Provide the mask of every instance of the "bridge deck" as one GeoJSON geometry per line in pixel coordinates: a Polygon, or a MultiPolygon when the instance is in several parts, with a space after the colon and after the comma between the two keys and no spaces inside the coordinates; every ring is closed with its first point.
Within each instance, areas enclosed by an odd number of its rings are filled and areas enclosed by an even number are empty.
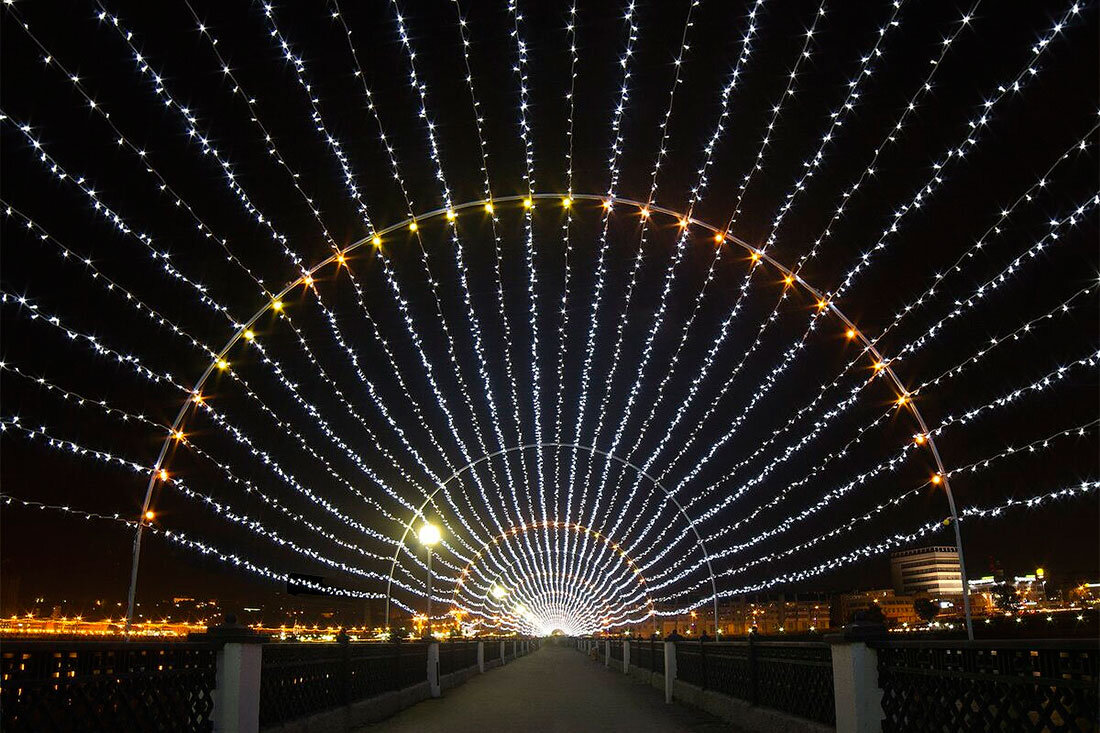
{"type": "Polygon", "coordinates": [[[546,731],[568,733],[629,731],[663,733],[682,731],[707,732],[732,730],[728,725],[703,713],[675,704],[665,705],[662,692],[620,673],[615,673],[588,659],[584,654],[548,643],[541,650],[471,679],[465,684],[445,692],[442,698],[422,702],[383,722],[361,729],[360,733],[390,732],[441,733],[484,733],[488,731],[546,731]]]}

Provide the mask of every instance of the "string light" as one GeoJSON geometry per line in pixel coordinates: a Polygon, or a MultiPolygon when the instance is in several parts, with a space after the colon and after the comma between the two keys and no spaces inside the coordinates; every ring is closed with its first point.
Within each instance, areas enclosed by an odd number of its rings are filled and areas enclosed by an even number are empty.
{"type": "MultiPolygon", "coordinates": [[[[436,136],[438,117],[428,104],[429,86],[416,70],[417,51],[397,3],[393,4],[430,178],[440,186],[429,207],[416,206],[337,0],[329,6],[336,31],[344,30],[360,103],[378,128],[377,142],[393,173],[380,176],[368,194],[321,112],[329,110],[322,89],[276,20],[275,7],[262,6],[264,27],[305,95],[306,120],[340,168],[361,240],[336,244],[303,177],[288,162],[263,119],[266,109],[242,86],[212,31],[186,1],[226,93],[306,208],[332,255],[311,269],[291,247],[276,222],[291,212],[264,212],[241,183],[247,168],[224,155],[205,114],[178,101],[167,89],[174,74],[153,69],[154,44],[141,40],[101,5],[99,25],[120,38],[151,100],[182,125],[186,147],[212,165],[239,209],[291,262],[292,284],[276,293],[238,259],[227,237],[217,235],[125,129],[128,123],[116,108],[111,116],[88,83],[65,66],[31,31],[22,8],[4,6],[42,55],[48,74],[63,74],[79,103],[153,184],[166,204],[179,210],[200,241],[212,239],[208,252],[232,263],[224,291],[178,269],[164,246],[106,203],[89,176],[70,172],[47,149],[39,130],[0,111],[45,177],[72,187],[123,240],[137,243],[186,297],[180,312],[218,313],[228,325],[225,347],[213,349],[94,265],[92,259],[65,247],[34,221],[4,201],[7,222],[80,268],[101,293],[169,332],[208,364],[198,383],[190,384],[46,312],[26,294],[0,293],[0,303],[79,348],[79,358],[99,357],[150,385],[162,385],[185,408],[171,426],[61,388],[15,364],[0,362],[0,368],[61,400],[61,405],[94,409],[106,417],[162,436],[171,454],[190,452],[217,476],[205,494],[179,479],[189,471],[152,466],[58,439],[13,417],[0,418],[0,432],[18,433],[63,452],[124,467],[141,481],[155,481],[233,526],[313,563],[378,585],[390,578],[403,597],[419,595],[423,561],[397,538],[432,515],[445,527],[439,557],[441,600],[498,628],[538,632],[558,625],[587,633],[696,608],[707,595],[720,596],[796,583],[921,539],[949,525],[941,519],[816,562],[815,566],[736,587],[729,579],[867,526],[867,522],[957,475],[1045,449],[1057,437],[1093,433],[1094,422],[951,469],[940,465],[933,441],[1025,397],[1061,384],[1071,372],[1094,368],[1100,354],[1089,352],[1024,385],[968,407],[956,406],[932,428],[871,435],[888,429],[916,398],[990,359],[1002,345],[1035,336],[1039,327],[1096,292],[1084,286],[1041,315],[1000,328],[974,351],[901,381],[893,371],[1033,263],[1040,263],[1100,204],[1100,196],[1078,194],[1076,204],[1052,219],[1046,236],[1035,239],[991,280],[947,289],[946,278],[958,276],[1008,224],[1008,217],[1050,189],[1057,167],[1088,149],[1098,124],[1066,151],[918,296],[900,308],[884,330],[848,320],[836,306],[857,301],[851,285],[893,240],[903,221],[941,189],[948,167],[973,154],[1002,99],[1019,93],[1042,71],[1039,61],[1081,7],[1073,4],[1050,29],[1039,34],[1020,73],[997,86],[963,129],[963,136],[933,163],[927,182],[887,217],[889,225],[857,260],[842,263],[838,287],[828,291],[814,289],[801,275],[804,265],[817,256],[857,192],[874,176],[880,152],[898,140],[917,106],[932,90],[932,77],[974,10],[945,33],[939,52],[864,170],[844,189],[828,223],[794,267],[779,265],[771,253],[782,223],[819,175],[851,112],[863,102],[863,85],[875,75],[900,22],[901,0],[882,9],[886,17],[771,216],[768,231],[748,246],[734,235],[750,183],[776,167],[763,163],[811,56],[817,25],[826,15],[820,5],[777,89],[753,162],[738,183],[732,213],[725,227],[713,227],[693,215],[709,186],[708,170],[730,122],[732,101],[742,83],[764,0],[751,4],[740,36],[740,54],[722,87],[711,135],[687,203],[678,212],[656,203],[658,172],[668,161],[674,95],[686,62],[696,1],[689,2],[665,114],[658,118],[658,143],[648,193],[643,201],[618,198],[638,36],[634,2],[623,6],[625,41],[611,103],[607,190],[598,196],[573,191],[574,84],[581,64],[576,3],[569,7],[564,30],[570,56],[565,190],[537,194],[530,59],[518,0],[508,3],[516,61],[518,131],[524,146],[523,186],[494,196],[485,137],[486,115],[476,95],[468,24],[455,0],[466,82],[480,148],[482,192],[479,200],[455,203],[436,136]],[[734,457],[729,446],[782,376],[791,371],[825,313],[842,322],[826,331],[860,341],[860,353],[734,457]],[[747,272],[698,366],[685,363],[687,391],[671,390],[727,242],[746,249],[747,272]],[[649,225],[676,231],[656,306],[623,390],[619,373],[628,337],[635,334],[633,298],[644,258],[650,260],[649,225]],[[921,486],[910,485],[873,502],[869,510],[833,509],[843,520],[776,547],[762,548],[915,456],[921,463],[921,486]],[[767,366],[759,383],[743,385],[746,402],[737,413],[725,399],[787,302],[811,311],[804,335],[767,366]],[[603,305],[612,296],[609,220],[614,209],[638,210],[641,230],[622,311],[603,305]],[[745,307],[757,266],[775,266],[785,287],[731,364],[723,349],[745,307]],[[513,311],[520,296],[505,296],[507,260],[497,223],[512,208],[524,216],[525,313],[512,343],[513,311]],[[713,237],[708,268],[677,309],[688,314],[668,343],[658,343],[670,299],[681,295],[680,265],[691,237],[713,237]],[[495,265],[483,300],[472,289],[461,230],[469,213],[493,232],[495,265]],[[590,202],[603,221],[591,277],[577,277],[572,219],[590,212],[577,202],[590,202]],[[944,314],[896,348],[880,352],[876,345],[905,319],[923,310],[939,294],[955,300],[944,314]],[[374,229],[366,202],[393,179],[407,210],[389,227],[374,229]],[[561,201],[562,240],[536,246],[532,219],[538,200],[561,201]],[[251,319],[234,319],[212,293],[233,292],[242,280],[262,295],[251,319]],[[265,515],[301,529],[308,542],[283,535],[229,503],[233,497],[256,499],[265,515]],[[324,298],[347,283],[368,327],[365,346],[345,312],[324,298]],[[549,252],[562,255],[565,268],[549,281],[565,283],[550,311],[539,312],[549,252]],[[833,483],[831,476],[874,445],[887,443],[887,457],[833,483]],[[427,251],[423,238],[443,219],[452,241],[444,258],[427,251]],[[716,593],[710,584],[709,561],[754,554],[718,568],[723,584],[716,593]],[[732,504],[760,487],[757,504],[729,521],[732,504]],[[290,490],[302,508],[293,510],[267,490],[268,482],[290,490]],[[317,321],[335,342],[316,349],[306,325],[317,321]],[[494,333],[483,333],[480,310],[495,300],[494,333]],[[347,254],[363,245],[370,266],[353,268],[347,254]],[[853,436],[837,430],[846,414],[857,428],[853,436]],[[364,508],[379,519],[367,528],[360,520],[364,508]],[[763,513],[791,503],[773,523],[763,513]],[[591,301],[575,302],[582,287],[591,288],[591,301]],[[645,443],[655,422],[665,434],[645,443]],[[412,303],[429,292],[427,312],[412,303]],[[237,426],[264,425],[254,437],[237,426]],[[558,337],[539,340],[549,322],[558,337]],[[355,380],[357,390],[344,391],[344,377],[355,380]],[[792,477],[793,457],[806,464],[792,477]],[[544,465],[544,451],[552,451],[553,468],[544,465]],[[615,340],[600,338],[614,324],[615,340]]],[[[5,503],[111,522],[143,530],[271,581],[286,582],[282,573],[164,526],[185,516],[148,512],[125,519],[3,497],[5,503]]],[[[1036,507],[1097,489],[1094,481],[988,507],[962,507],[960,519],[992,518],[1013,507],[1036,507]]],[[[371,591],[347,591],[348,597],[382,597],[371,591]]]]}

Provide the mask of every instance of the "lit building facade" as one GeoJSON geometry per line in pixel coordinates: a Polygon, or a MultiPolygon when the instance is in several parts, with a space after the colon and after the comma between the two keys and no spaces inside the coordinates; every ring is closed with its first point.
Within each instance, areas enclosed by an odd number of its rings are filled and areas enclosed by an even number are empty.
{"type": "Polygon", "coordinates": [[[893,589],[876,589],[865,591],[842,594],[836,597],[833,604],[833,625],[839,627],[851,622],[856,613],[867,611],[873,606],[877,606],[882,612],[888,626],[897,626],[919,623],[920,619],[915,610],[914,603],[921,596],[896,594],[893,589]]]}
{"type": "Polygon", "coordinates": [[[895,593],[899,595],[908,595],[920,593],[927,594],[932,597],[951,596],[962,596],[962,587],[958,554],[954,547],[944,546],[933,546],[896,552],[891,555],[891,575],[895,593]]]}

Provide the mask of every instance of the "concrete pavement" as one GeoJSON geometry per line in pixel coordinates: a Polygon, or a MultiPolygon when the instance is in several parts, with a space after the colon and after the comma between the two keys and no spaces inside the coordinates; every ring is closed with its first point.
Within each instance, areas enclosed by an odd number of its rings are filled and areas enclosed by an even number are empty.
{"type": "Polygon", "coordinates": [[[676,704],[666,704],[661,691],[638,682],[621,672],[614,672],[577,651],[547,642],[541,650],[472,678],[465,684],[447,691],[442,698],[424,701],[382,722],[360,729],[357,733],[483,733],[497,731],[546,731],[554,733],[626,733],[665,733],[686,732],[707,733],[732,730],[729,725],[702,712],[676,704]]]}

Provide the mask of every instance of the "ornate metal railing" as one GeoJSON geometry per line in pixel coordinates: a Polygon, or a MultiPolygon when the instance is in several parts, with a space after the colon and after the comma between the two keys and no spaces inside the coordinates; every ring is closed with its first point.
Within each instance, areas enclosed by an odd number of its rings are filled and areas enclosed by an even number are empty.
{"type": "Polygon", "coordinates": [[[345,705],[390,691],[404,688],[426,680],[427,644],[421,643],[378,644],[374,643],[352,644],[277,643],[264,645],[261,678],[260,721],[261,728],[274,725],[345,705]]]}
{"type": "Polygon", "coordinates": [[[643,669],[664,674],[664,642],[656,639],[631,639],[631,665],[643,669]]]}
{"type": "Polygon", "coordinates": [[[831,653],[828,645],[820,642],[757,642],[751,639],[746,641],[724,642],[681,641],[677,643],[676,654],[677,678],[688,683],[747,701],[751,703],[827,724],[835,724],[835,705],[831,653]]]}
{"type": "Polygon", "coordinates": [[[120,731],[124,730],[211,731],[212,695],[215,686],[216,648],[210,644],[189,642],[51,641],[5,640],[0,648],[0,729],[7,731],[120,731]]]}
{"type": "Polygon", "coordinates": [[[934,641],[888,641],[873,643],[878,655],[879,685],[883,691],[884,731],[947,730],[1096,731],[1098,724],[1098,664],[1100,649],[1096,641],[1039,641],[962,642],[934,641]]]}
{"type": "Polygon", "coordinates": [[[472,667],[477,666],[477,650],[478,642],[462,641],[448,641],[440,644],[440,674],[448,674],[472,667]]]}

